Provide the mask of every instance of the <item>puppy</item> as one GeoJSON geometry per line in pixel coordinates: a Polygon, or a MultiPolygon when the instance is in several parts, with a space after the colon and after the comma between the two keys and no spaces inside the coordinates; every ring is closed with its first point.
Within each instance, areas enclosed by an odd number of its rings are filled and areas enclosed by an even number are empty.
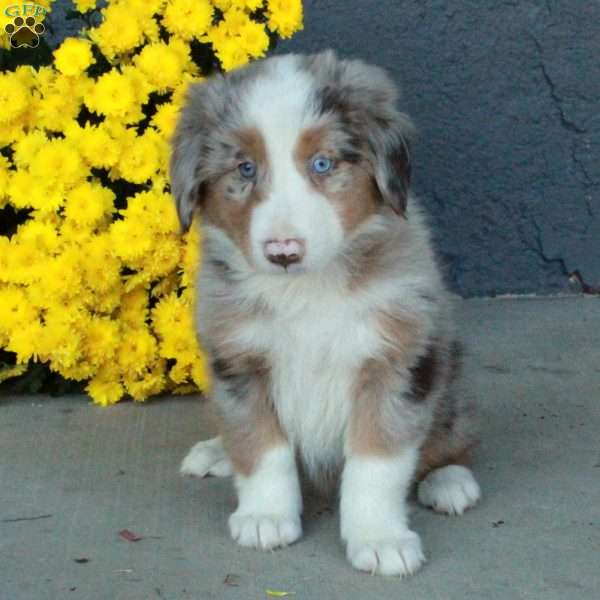
{"type": "Polygon", "coordinates": [[[183,230],[188,228],[196,211],[201,215],[203,250],[195,316],[198,337],[211,358],[213,381],[212,396],[220,414],[221,436],[195,445],[182,464],[183,474],[233,475],[239,503],[229,520],[230,534],[240,545],[272,550],[300,539],[302,502],[298,465],[316,482],[339,470],[341,534],[352,566],[367,572],[401,576],[413,573],[425,562],[419,536],[408,527],[406,496],[413,481],[418,481],[419,502],[442,513],[459,514],[477,502],[481,492],[470,470],[461,464],[474,441],[469,410],[460,396],[450,394],[457,364],[449,295],[444,288],[421,211],[410,190],[412,122],[396,108],[397,91],[385,71],[357,60],[340,60],[330,51],[310,56],[288,55],[267,59],[191,87],[176,130],[171,165],[171,184],[183,230]]]}

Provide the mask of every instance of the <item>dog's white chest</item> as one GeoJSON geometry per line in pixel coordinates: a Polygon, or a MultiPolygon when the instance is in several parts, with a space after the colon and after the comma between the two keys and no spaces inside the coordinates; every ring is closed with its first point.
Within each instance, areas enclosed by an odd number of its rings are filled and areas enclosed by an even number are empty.
{"type": "Polygon", "coordinates": [[[341,302],[338,306],[317,306],[312,310],[303,313],[301,318],[288,319],[283,316],[273,322],[268,335],[269,339],[268,345],[272,368],[272,388],[276,410],[281,424],[289,439],[300,451],[309,470],[337,463],[342,459],[345,429],[349,419],[353,390],[359,369],[368,353],[372,351],[376,343],[376,335],[354,311],[341,302]]]}

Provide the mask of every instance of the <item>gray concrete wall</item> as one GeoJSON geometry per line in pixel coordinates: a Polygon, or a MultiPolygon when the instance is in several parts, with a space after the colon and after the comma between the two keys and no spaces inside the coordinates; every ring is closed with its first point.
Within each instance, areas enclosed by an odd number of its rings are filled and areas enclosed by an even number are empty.
{"type": "MultiPolygon", "coordinates": [[[[305,0],[305,29],[291,40],[280,43],[278,52],[294,51],[307,52],[332,47],[344,56],[360,57],[386,67],[403,88],[405,109],[412,115],[419,129],[414,168],[415,188],[429,210],[438,246],[452,287],[464,296],[516,293],[552,293],[568,289],[568,273],[578,269],[590,285],[600,284],[600,0],[305,0]]],[[[46,37],[54,44],[79,27],[79,22],[65,20],[67,0],[57,0],[50,20],[55,31],[46,37]]]]}
{"type": "Polygon", "coordinates": [[[413,116],[419,130],[414,169],[416,190],[430,211],[437,241],[455,289],[465,296],[510,293],[550,293],[567,289],[567,273],[577,269],[592,285],[600,280],[600,2],[593,0],[305,0],[305,30],[279,46],[278,51],[317,51],[331,46],[345,56],[360,57],[387,67],[403,88],[405,109],[413,116]]]}

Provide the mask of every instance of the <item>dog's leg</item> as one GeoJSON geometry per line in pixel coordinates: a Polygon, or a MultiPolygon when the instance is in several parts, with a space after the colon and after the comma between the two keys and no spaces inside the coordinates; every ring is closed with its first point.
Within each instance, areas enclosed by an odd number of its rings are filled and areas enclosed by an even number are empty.
{"type": "Polygon", "coordinates": [[[266,374],[260,372],[233,374],[230,366],[226,383],[215,381],[215,398],[221,407],[223,447],[233,466],[234,480],[238,495],[238,507],[228,520],[231,537],[241,545],[267,550],[288,545],[300,538],[302,532],[300,517],[302,509],[302,502],[299,479],[294,453],[281,429],[269,397],[269,384],[266,374]]]}
{"type": "Polygon", "coordinates": [[[292,449],[286,443],[265,450],[252,472],[246,475],[239,473],[234,474],[239,502],[237,509],[229,518],[229,526],[232,537],[241,545],[267,550],[288,545],[300,538],[302,532],[300,518],[302,503],[298,474],[292,449]]]}
{"type": "Polygon", "coordinates": [[[472,472],[468,467],[471,448],[475,445],[477,438],[477,423],[472,405],[460,395],[446,393],[438,407],[436,413],[437,417],[420,452],[420,463],[417,471],[418,487],[418,499],[420,503],[438,512],[453,515],[459,515],[477,503],[481,497],[481,490],[472,472]]]}
{"type": "Polygon", "coordinates": [[[218,435],[217,437],[199,442],[192,447],[182,462],[180,469],[181,475],[188,476],[204,477],[208,476],[225,477],[232,475],[233,469],[231,462],[227,456],[223,447],[222,438],[218,435]]]}
{"type": "Polygon", "coordinates": [[[347,557],[355,568],[375,574],[405,576],[416,572],[425,560],[419,536],[408,526],[407,494],[413,482],[419,459],[419,449],[431,415],[431,408],[425,403],[412,400],[410,381],[405,370],[392,361],[382,358],[367,361],[356,383],[351,416],[345,443],[345,463],[341,487],[341,535],[347,546],[347,557]]]}
{"type": "Polygon", "coordinates": [[[418,455],[417,447],[411,447],[391,456],[381,456],[353,455],[347,458],[343,474],[341,490],[341,535],[347,544],[347,557],[355,568],[375,574],[404,576],[414,573],[425,560],[419,536],[408,528],[406,501],[407,491],[412,482],[418,455]]]}

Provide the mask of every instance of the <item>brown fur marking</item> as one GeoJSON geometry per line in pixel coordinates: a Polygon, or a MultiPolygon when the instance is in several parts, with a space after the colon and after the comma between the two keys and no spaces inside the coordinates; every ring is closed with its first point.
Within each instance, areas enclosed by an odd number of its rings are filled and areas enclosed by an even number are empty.
{"type": "Polygon", "coordinates": [[[383,430],[381,421],[382,403],[386,389],[389,385],[390,367],[383,361],[373,359],[366,361],[360,372],[355,385],[354,403],[350,421],[349,436],[350,448],[354,454],[384,456],[392,453],[396,444],[383,430]]]}
{"type": "Polygon", "coordinates": [[[237,473],[247,476],[251,474],[263,453],[271,447],[285,443],[286,439],[281,429],[269,395],[270,383],[269,379],[270,373],[268,364],[264,356],[240,352],[226,357],[220,356],[214,360],[212,365],[215,375],[226,388],[233,401],[230,409],[223,412],[221,416],[221,430],[225,449],[233,464],[237,473]]]}
{"type": "Polygon", "coordinates": [[[335,148],[335,132],[330,131],[327,126],[319,126],[305,130],[298,141],[294,154],[296,163],[300,172],[305,174],[315,188],[328,198],[335,208],[341,219],[345,232],[351,232],[369,217],[376,212],[381,204],[381,198],[372,176],[363,163],[344,161],[340,155],[341,151],[335,148]],[[320,176],[310,172],[310,159],[320,153],[336,161],[334,169],[330,174],[320,176]]]}
{"type": "Polygon", "coordinates": [[[203,217],[210,223],[224,230],[229,236],[245,253],[247,257],[251,257],[249,234],[249,229],[252,212],[265,196],[265,179],[259,175],[266,171],[267,167],[267,157],[265,143],[259,131],[255,129],[238,130],[235,135],[239,145],[239,150],[236,156],[236,160],[229,171],[214,181],[207,183],[203,217]],[[252,159],[258,166],[258,178],[256,182],[243,180],[239,174],[237,168],[238,163],[245,159],[252,159]]]}
{"type": "Polygon", "coordinates": [[[343,226],[347,232],[353,231],[362,223],[371,216],[376,213],[381,203],[379,192],[370,174],[359,164],[346,166],[351,176],[347,186],[336,192],[328,195],[342,219],[343,226]]]}
{"type": "MultiPolygon", "coordinates": [[[[400,399],[401,389],[410,376],[410,367],[415,347],[418,343],[419,329],[417,323],[407,319],[396,317],[388,313],[380,312],[377,316],[377,325],[386,344],[386,348],[382,357],[366,361],[359,373],[355,385],[354,402],[349,431],[351,451],[363,454],[374,455],[388,455],[396,451],[405,440],[403,427],[399,424],[384,423],[384,419],[389,416],[389,412],[384,409],[384,403],[390,403],[390,398],[395,397],[398,404],[398,410],[412,410],[400,399]]],[[[399,413],[398,420],[403,417],[399,413]]]]}
{"type": "Polygon", "coordinates": [[[263,137],[256,127],[236,131],[235,136],[238,140],[241,154],[245,157],[250,158],[255,161],[258,165],[263,167],[267,165],[267,152],[263,137]]]}
{"type": "Polygon", "coordinates": [[[414,359],[415,350],[419,343],[421,334],[421,329],[416,321],[404,317],[396,316],[388,312],[380,311],[376,316],[378,328],[387,347],[386,353],[390,361],[395,362],[404,368],[409,369],[414,359]]]}

